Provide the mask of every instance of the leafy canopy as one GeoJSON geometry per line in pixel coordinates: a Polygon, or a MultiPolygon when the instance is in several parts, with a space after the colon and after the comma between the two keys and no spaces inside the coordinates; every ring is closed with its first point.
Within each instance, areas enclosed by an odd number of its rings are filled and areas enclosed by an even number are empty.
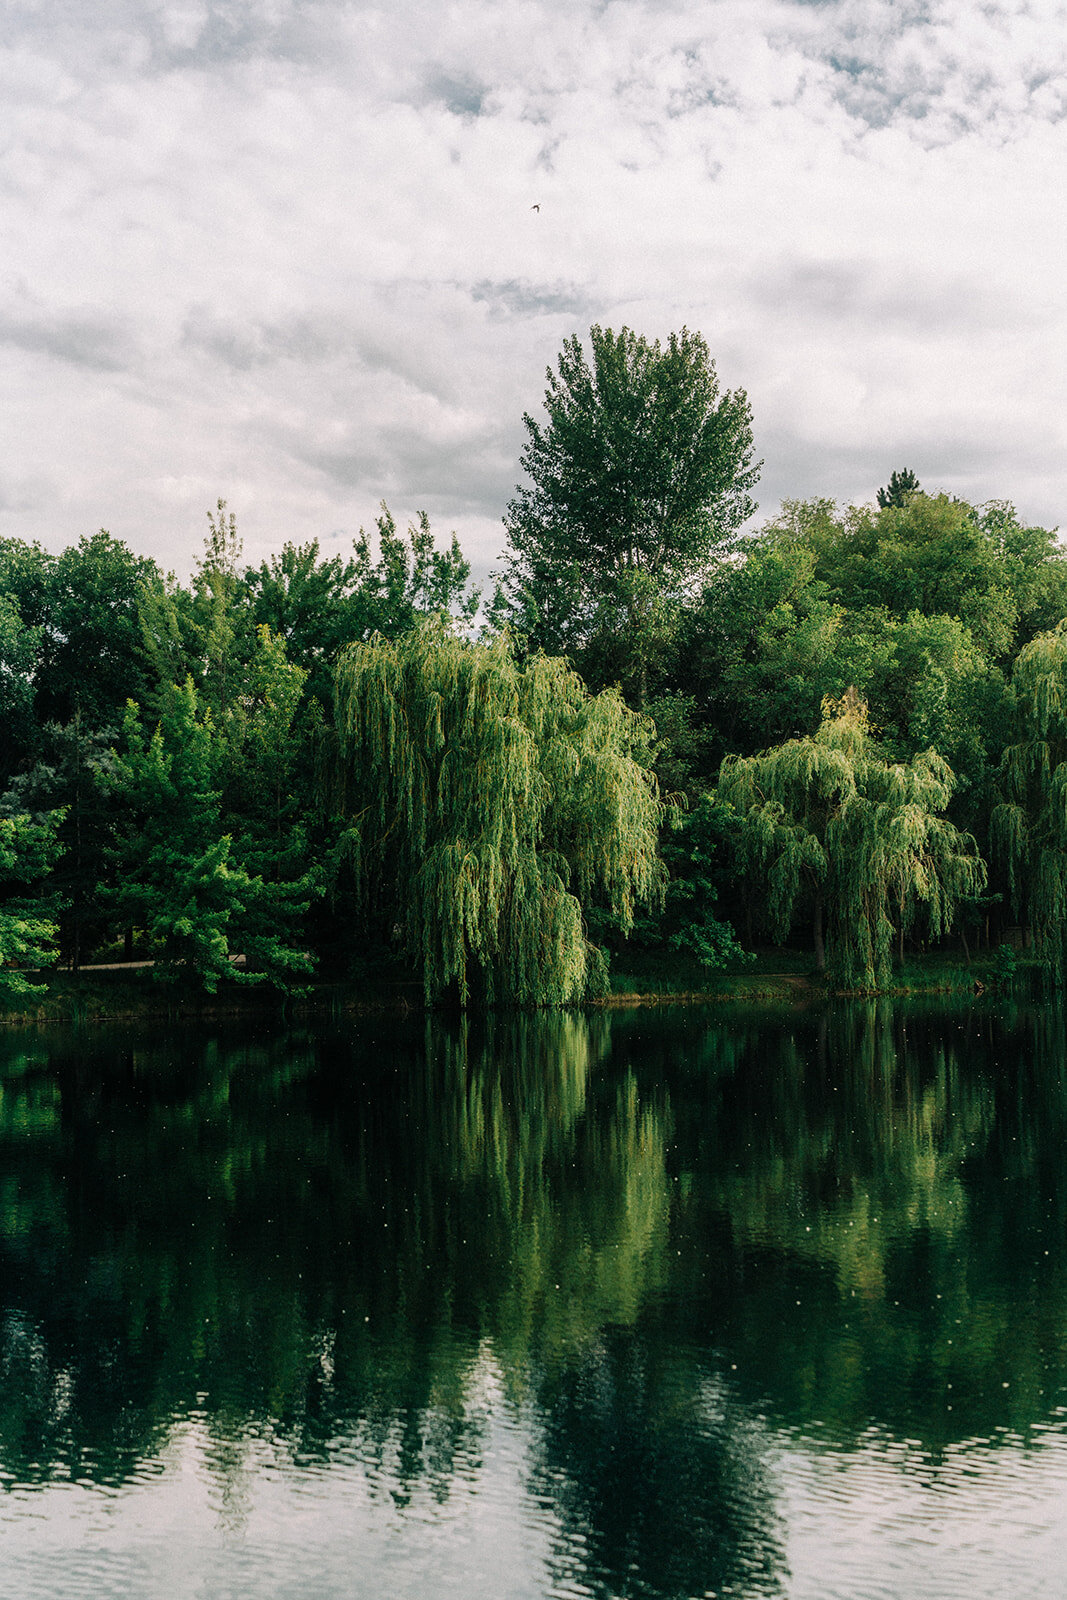
{"type": "Polygon", "coordinates": [[[943,817],[955,783],[950,768],[932,749],[905,763],[888,763],[871,737],[865,703],[852,691],[837,702],[826,701],[819,731],[756,756],[725,758],[717,793],[742,816],[742,854],[753,880],[766,883],[771,920],[779,937],[786,937],[800,898],[806,893],[814,902],[818,942],[822,908],[826,913],[826,968],[835,981],[849,987],[884,987],[890,975],[894,925],[906,932],[921,912],[932,935],[939,936],[950,929],[958,901],[981,892],[986,873],[972,840],[943,817]]]}
{"type": "Polygon", "coordinates": [[[538,648],[568,653],[616,635],[628,641],[630,662],[612,663],[625,682],[628,670],[642,680],[655,640],[669,625],[669,606],[687,593],[713,552],[756,508],[749,494],[760,474],[753,457],[751,413],[744,390],[721,392],[716,368],[703,337],[684,328],[660,346],[624,327],[619,333],[594,325],[589,334],[589,356],[577,335],[564,342],[556,372],[548,368],[544,424],[525,414],[527,441],[520,460],[531,482],[519,488],[505,515],[509,546],[502,587],[511,616],[538,648]]]}
{"type": "Polygon", "coordinates": [[[979,508],[947,495],[915,492],[876,510],[870,506],[837,507],[832,500],[785,501],[778,516],[767,526],[762,537],[778,544],[805,546],[815,552],[814,578],[825,584],[827,597],[852,613],[881,610],[902,620],[912,614],[954,617],[969,629],[974,642],[993,661],[1007,661],[1037,630],[1059,620],[1067,603],[1067,563],[1053,531],[1021,525],[1010,503],[996,501],[979,508]]]}
{"type": "Polygon", "coordinates": [[[1015,738],[1005,751],[1002,766],[1003,801],[993,811],[991,825],[994,848],[1006,864],[1015,914],[1027,916],[1034,930],[1036,947],[1061,983],[1067,971],[1067,622],[1035,639],[1020,652],[1014,667],[1011,686],[1015,738]]]}
{"type": "Polygon", "coordinates": [[[437,999],[453,982],[464,1005],[476,981],[487,998],[537,1004],[575,1002],[602,977],[602,961],[583,930],[582,900],[603,897],[628,932],[636,904],[660,893],[663,871],[655,848],[661,808],[653,779],[634,754],[649,738],[646,720],[629,711],[613,691],[591,697],[563,661],[538,656],[519,666],[506,635],[486,644],[464,643],[436,618],[392,642],[378,637],[345,651],[336,670],[336,718],[340,756],[340,802],[351,826],[352,858],[367,914],[401,934],[406,951],[419,967],[427,1000],[437,999]]]}
{"type": "Polygon", "coordinates": [[[298,880],[268,882],[245,868],[231,834],[224,831],[215,776],[219,761],[215,720],[190,678],[184,685],[169,685],[162,694],[162,713],[155,729],[146,726],[138,705],[129,702],[121,746],[110,777],[121,823],[113,850],[114,874],[108,897],[120,917],[145,931],[156,960],[152,975],[162,980],[189,979],[214,993],[220,980],[268,981],[283,990],[312,971],[312,957],[296,945],[294,934],[315,890],[310,874],[298,880]],[[247,956],[247,971],[238,974],[231,961],[238,952],[247,956]]]}
{"type": "Polygon", "coordinates": [[[56,958],[55,939],[57,928],[47,906],[27,893],[29,886],[46,877],[61,851],[56,835],[64,813],[60,809],[34,817],[28,814],[0,816],[0,999],[41,993],[41,987],[32,983],[19,968],[37,968],[51,964],[56,958]]]}

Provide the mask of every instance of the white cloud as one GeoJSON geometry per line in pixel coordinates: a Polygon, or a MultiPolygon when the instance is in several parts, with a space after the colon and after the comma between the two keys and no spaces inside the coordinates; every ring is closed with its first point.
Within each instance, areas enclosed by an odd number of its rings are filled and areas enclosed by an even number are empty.
{"type": "Polygon", "coordinates": [[[765,466],[761,502],[812,492],[867,498],[897,465],[977,498],[1012,496],[1028,516],[1056,523],[1065,499],[1062,255],[1067,51],[1066,8],[1051,1],[713,0],[701,7],[624,1],[369,5],[292,0],[103,0],[93,8],[15,2],[0,47],[0,346],[4,350],[0,533],[63,543],[100,524],[171,565],[188,567],[215,497],[228,497],[254,557],[290,538],[352,536],[386,494],[399,516],[425,505],[443,533],[454,525],[482,569],[500,548],[500,518],[518,473],[522,410],[535,410],[561,339],[598,321],[661,335],[685,322],[706,334],[725,384],[749,389],[765,466]]]}

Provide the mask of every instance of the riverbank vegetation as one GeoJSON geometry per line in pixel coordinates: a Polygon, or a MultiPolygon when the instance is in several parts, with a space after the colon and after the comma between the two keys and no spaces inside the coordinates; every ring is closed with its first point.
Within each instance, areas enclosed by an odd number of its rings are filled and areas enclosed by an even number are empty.
{"type": "Polygon", "coordinates": [[[385,508],[347,556],[289,543],[257,567],[244,564],[235,518],[220,500],[191,580],[182,583],[102,531],[57,554],[16,539],[0,540],[0,1005],[19,1011],[46,1002],[47,970],[142,959],[145,982],[185,994],[252,985],[289,995],[315,983],[405,993],[431,1003],[570,1003],[619,989],[611,974],[662,974],[655,987],[693,988],[686,975],[744,971],[757,947],[810,940],[809,971],[833,989],[888,989],[917,958],[1004,972],[1019,959],[1060,981],[1067,962],[1067,564],[1054,531],[1026,525],[1006,499],[974,506],[896,470],[869,505],[790,500],[755,532],[749,527],[758,472],[747,396],[722,390],[704,340],[686,330],[662,344],[600,328],[568,341],[548,379],[543,419],[526,418],[525,481],[506,511],[507,548],[489,594],[478,594],[456,538],[439,545],[425,516],[402,532],[385,508]]]}

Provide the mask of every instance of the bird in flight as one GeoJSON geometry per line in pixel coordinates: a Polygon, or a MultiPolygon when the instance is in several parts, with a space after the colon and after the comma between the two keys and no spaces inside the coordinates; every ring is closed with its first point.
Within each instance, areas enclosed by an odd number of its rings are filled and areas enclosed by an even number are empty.
{"type": "Polygon", "coordinates": [[[540,205],[538,203],[534,203],[531,208],[539,213],[540,209],[540,205]]]}

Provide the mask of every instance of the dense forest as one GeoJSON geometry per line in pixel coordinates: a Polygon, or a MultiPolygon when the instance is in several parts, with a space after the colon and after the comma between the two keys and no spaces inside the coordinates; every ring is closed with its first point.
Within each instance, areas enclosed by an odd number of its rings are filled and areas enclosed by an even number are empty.
{"type": "Polygon", "coordinates": [[[758,471],[747,395],[722,389],[703,338],[684,329],[663,344],[597,327],[564,343],[537,418],[525,416],[524,481],[506,510],[506,550],[488,592],[478,593],[456,538],[439,545],[426,518],[400,531],[386,508],[348,556],[290,543],[258,566],[245,565],[235,518],[220,500],[190,581],[182,583],[102,530],[57,554],[14,538],[0,544],[0,996],[18,1000],[51,964],[146,958],[152,977],[214,990],[222,980],[298,990],[318,974],[377,984],[385,973],[417,978],[428,1001],[570,1003],[603,988],[612,954],[629,945],[720,968],[767,938],[806,944],[838,987],[879,988],[907,949],[1026,942],[1056,978],[1067,968],[1067,563],[1054,531],[1023,524],[1007,499],[976,505],[923,486],[903,467],[864,505],[792,500],[752,532],[758,471]]]}

